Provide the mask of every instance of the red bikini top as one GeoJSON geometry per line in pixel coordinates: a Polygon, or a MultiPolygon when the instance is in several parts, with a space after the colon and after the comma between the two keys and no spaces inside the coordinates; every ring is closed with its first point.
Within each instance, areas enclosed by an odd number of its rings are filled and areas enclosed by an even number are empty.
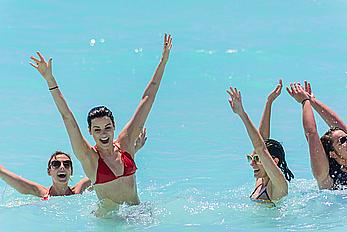
{"type": "Polygon", "coordinates": [[[114,142],[114,145],[118,148],[120,153],[121,153],[121,159],[123,163],[124,167],[124,170],[123,175],[117,176],[111,170],[104,161],[97,150],[96,146],[94,147],[99,157],[98,160],[98,164],[95,184],[101,184],[109,182],[124,176],[128,176],[133,175],[136,171],[137,167],[134,161],[129,153],[123,150],[121,150],[114,142]]]}

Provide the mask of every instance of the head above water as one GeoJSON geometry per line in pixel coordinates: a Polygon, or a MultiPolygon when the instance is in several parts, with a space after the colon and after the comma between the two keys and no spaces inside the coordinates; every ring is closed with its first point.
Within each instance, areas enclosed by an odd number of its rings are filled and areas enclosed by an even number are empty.
{"type": "Polygon", "coordinates": [[[100,118],[105,117],[105,116],[110,118],[114,127],[115,127],[115,124],[113,115],[111,111],[105,106],[98,106],[93,108],[89,111],[87,119],[89,131],[91,130],[91,126],[92,120],[96,118],[100,118]]]}
{"type": "MultiPolygon", "coordinates": [[[[58,159],[57,158],[57,156],[62,155],[66,156],[70,161],[72,161],[70,155],[64,152],[60,151],[57,151],[53,153],[50,158],[48,162],[48,167],[47,169],[48,175],[51,168],[51,164],[52,160],[58,159]]],[[[71,162],[71,175],[73,175],[73,167],[71,162]]]]}
{"type": "Polygon", "coordinates": [[[280,168],[284,175],[287,180],[290,181],[294,176],[292,172],[289,169],[286,162],[285,158],[285,154],[283,146],[277,141],[273,139],[266,139],[264,141],[268,151],[273,158],[277,158],[279,160],[277,164],[278,167],[280,168]]]}
{"type": "Polygon", "coordinates": [[[336,135],[341,134],[346,134],[346,132],[342,129],[339,127],[331,127],[320,139],[320,140],[322,144],[326,155],[329,160],[333,158],[333,154],[340,155],[342,154],[340,149],[336,148],[337,140],[336,135]],[[334,149],[334,145],[335,143],[335,147],[334,149]]]}

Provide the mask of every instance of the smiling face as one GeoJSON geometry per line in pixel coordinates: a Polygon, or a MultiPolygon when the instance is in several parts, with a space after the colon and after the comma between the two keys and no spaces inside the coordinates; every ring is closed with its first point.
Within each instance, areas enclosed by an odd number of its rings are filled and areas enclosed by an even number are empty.
{"type": "Polygon", "coordinates": [[[249,160],[251,168],[252,166],[254,177],[257,178],[263,178],[267,176],[267,175],[263,166],[261,163],[257,154],[254,153],[256,152],[252,152],[250,155],[250,159],[249,160]]]}
{"type": "MultiPolygon", "coordinates": [[[[264,167],[260,161],[259,157],[254,151],[248,156],[250,156],[248,159],[253,170],[254,177],[258,179],[259,178],[264,178],[268,177],[268,176],[264,167]]],[[[277,158],[273,158],[277,166],[279,159],[277,158]]]]}
{"type": "Polygon", "coordinates": [[[112,121],[108,116],[103,116],[105,117],[100,117],[92,119],[91,122],[90,134],[92,135],[96,143],[97,147],[106,149],[112,147],[113,147],[113,143],[114,135],[115,128],[112,121]]]}
{"type": "Polygon", "coordinates": [[[347,135],[344,131],[340,130],[337,130],[333,131],[331,136],[333,143],[332,142],[333,151],[330,152],[330,157],[335,159],[340,165],[345,165],[343,166],[347,167],[347,135]]]}
{"type": "Polygon", "coordinates": [[[72,173],[72,165],[71,161],[69,157],[63,154],[58,154],[52,158],[49,165],[48,174],[52,177],[53,183],[68,183],[69,180],[72,173]]]}

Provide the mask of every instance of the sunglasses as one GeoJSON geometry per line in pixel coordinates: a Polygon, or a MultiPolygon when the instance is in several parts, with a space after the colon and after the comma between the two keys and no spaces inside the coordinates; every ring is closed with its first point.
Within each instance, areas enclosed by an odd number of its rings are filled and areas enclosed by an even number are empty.
{"type": "Polygon", "coordinates": [[[260,160],[258,155],[256,154],[252,155],[246,155],[246,157],[248,161],[249,162],[254,161],[256,163],[260,163],[260,160]]]}
{"type": "Polygon", "coordinates": [[[55,160],[53,161],[51,161],[50,165],[54,168],[56,169],[61,167],[61,164],[63,164],[63,166],[67,169],[71,167],[72,165],[72,164],[71,160],[67,160],[60,162],[62,161],[55,160]]]}

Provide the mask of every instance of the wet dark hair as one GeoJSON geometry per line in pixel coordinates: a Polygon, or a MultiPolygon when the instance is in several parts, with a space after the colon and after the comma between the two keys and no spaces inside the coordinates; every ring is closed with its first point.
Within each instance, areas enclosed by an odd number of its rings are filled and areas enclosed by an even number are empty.
{"type": "MultiPolygon", "coordinates": [[[[59,155],[64,155],[68,157],[70,161],[72,161],[71,159],[70,155],[64,152],[60,151],[57,151],[53,153],[50,158],[48,162],[48,166],[47,170],[48,174],[51,167],[51,162],[53,158],[57,158],[55,157],[59,155]]],[[[73,173],[73,169],[72,162],[71,163],[71,176],[73,173]]]]}
{"type": "Polygon", "coordinates": [[[273,158],[277,158],[279,159],[278,166],[281,170],[287,180],[289,181],[294,178],[294,176],[292,172],[289,169],[286,162],[285,158],[285,154],[283,146],[277,141],[273,139],[267,139],[264,141],[268,151],[273,158]]]}
{"type": "Polygon", "coordinates": [[[87,119],[88,125],[89,130],[91,130],[91,123],[92,119],[99,118],[106,116],[110,118],[112,122],[113,126],[115,126],[114,118],[112,112],[105,106],[98,106],[93,108],[89,111],[87,119]]]}
{"type": "Polygon", "coordinates": [[[328,159],[331,159],[329,152],[334,151],[333,144],[334,141],[332,136],[333,132],[338,130],[345,131],[339,127],[335,126],[336,127],[330,127],[330,128],[320,139],[320,140],[322,144],[326,155],[328,159]]]}

